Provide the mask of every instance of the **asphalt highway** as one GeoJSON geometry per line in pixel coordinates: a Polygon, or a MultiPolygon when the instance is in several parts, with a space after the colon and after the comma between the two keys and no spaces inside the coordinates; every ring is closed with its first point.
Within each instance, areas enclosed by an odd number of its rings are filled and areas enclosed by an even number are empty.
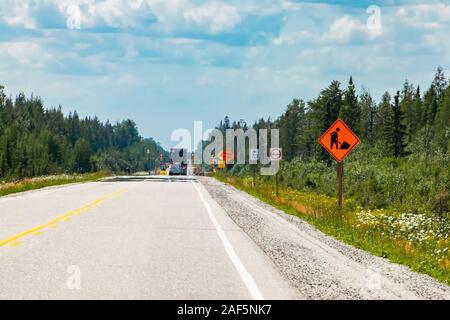
{"type": "Polygon", "coordinates": [[[273,263],[257,245],[230,219],[221,206],[215,202],[201,184],[194,179],[157,179],[122,179],[49,188],[0,198],[0,299],[290,299],[301,298],[282,277],[273,263]]]}

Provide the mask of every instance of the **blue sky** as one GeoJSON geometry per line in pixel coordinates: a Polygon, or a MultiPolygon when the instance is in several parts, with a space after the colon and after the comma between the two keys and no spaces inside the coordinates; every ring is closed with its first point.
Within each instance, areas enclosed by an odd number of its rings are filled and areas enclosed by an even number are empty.
{"type": "Polygon", "coordinates": [[[16,94],[19,90],[40,95],[48,107],[62,105],[65,113],[75,109],[83,116],[96,114],[103,120],[115,121],[130,118],[136,121],[143,136],[156,138],[165,147],[171,147],[170,134],[177,128],[193,129],[193,120],[202,120],[205,127],[215,126],[225,115],[252,122],[259,117],[278,117],[294,97],[312,99],[334,79],[346,84],[351,74],[359,90],[366,87],[378,101],[384,90],[394,91],[400,88],[405,79],[424,87],[428,86],[438,65],[450,72],[450,1],[404,1],[400,0],[370,1],[326,1],[212,0],[0,0],[0,83],[6,86],[9,94],[16,94]],[[374,5],[380,9],[380,18],[367,8],[374,5]]]}

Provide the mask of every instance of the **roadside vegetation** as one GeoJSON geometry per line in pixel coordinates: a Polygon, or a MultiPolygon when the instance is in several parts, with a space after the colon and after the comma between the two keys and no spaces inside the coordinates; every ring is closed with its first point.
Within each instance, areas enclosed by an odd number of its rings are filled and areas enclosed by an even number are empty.
{"type": "Polygon", "coordinates": [[[379,256],[387,258],[394,262],[404,264],[416,271],[428,274],[445,283],[450,285],[450,244],[449,240],[450,220],[446,218],[441,218],[429,212],[420,213],[411,211],[392,208],[388,209],[364,209],[353,199],[344,199],[342,210],[338,207],[337,198],[326,195],[303,191],[282,184],[279,188],[279,197],[276,196],[274,183],[266,180],[258,180],[254,188],[251,176],[242,177],[220,174],[216,174],[215,178],[232,185],[290,214],[295,215],[307,221],[325,233],[350,244],[379,256]]]}
{"type": "MultiPolygon", "coordinates": [[[[450,102],[450,86],[442,69],[438,68],[430,86],[422,93],[421,88],[405,81],[403,88],[392,95],[387,91],[377,104],[367,89],[358,95],[352,78],[345,90],[338,81],[334,81],[313,100],[307,102],[296,98],[287,107],[286,111],[277,119],[261,119],[252,126],[256,130],[276,128],[280,129],[280,145],[284,151],[279,174],[280,194],[276,197],[274,177],[257,176],[256,186],[253,188],[252,169],[249,165],[229,165],[226,171],[216,173],[216,178],[233,185],[287,212],[298,216],[308,221],[324,232],[355,246],[428,274],[445,283],[450,284],[450,102]],[[337,164],[316,141],[338,117],[344,120],[362,141],[344,162],[344,202],[341,210],[337,205],[337,164]]],[[[217,128],[223,130],[249,127],[243,120],[231,122],[227,116],[217,128]]]]}
{"type": "Polygon", "coordinates": [[[98,173],[75,174],[71,174],[55,175],[39,177],[30,178],[26,178],[14,181],[6,182],[4,181],[0,183],[0,197],[7,195],[31,190],[40,189],[45,187],[75,183],[89,182],[98,180],[105,177],[109,176],[110,174],[106,172],[96,172],[98,173]]]}
{"type": "Polygon", "coordinates": [[[57,108],[45,108],[41,99],[35,96],[27,97],[21,92],[16,97],[6,96],[4,89],[0,84],[0,181],[5,180],[23,179],[37,176],[95,172],[100,171],[123,172],[148,171],[154,167],[157,159],[161,153],[166,154],[160,145],[151,139],[145,139],[141,137],[134,121],[126,120],[112,124],[108,121],[102,123],[96,116],[81,118],[76,111],[64,115],[61,106],[57,108]]]}

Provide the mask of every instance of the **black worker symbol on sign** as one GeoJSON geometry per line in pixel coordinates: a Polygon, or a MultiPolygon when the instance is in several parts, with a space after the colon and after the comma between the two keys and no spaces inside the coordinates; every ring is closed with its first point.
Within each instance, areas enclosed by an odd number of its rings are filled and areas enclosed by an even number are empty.
{"type": "Polygon", "coordinates": [[[345,150],[350,148],[350,144],[348,142],[344,141],[341,143],[339,140],[339,134],[340,128],[336,128],[336,130],[331,133],[331,145],[330,147],[332,151],[334,145],[336,148],[337,149],[345,150]],[[340,148],[339,146],[340,144],[340,148]]]}

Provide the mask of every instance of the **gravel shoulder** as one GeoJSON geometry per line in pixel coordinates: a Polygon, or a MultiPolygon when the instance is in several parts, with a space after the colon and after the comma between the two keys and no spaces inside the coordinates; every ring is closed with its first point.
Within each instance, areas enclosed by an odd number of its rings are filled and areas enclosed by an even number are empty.
{"type": "Polygon", "coordinates": [[[348,245],[324,234],[306,222],[296,217],[285,213],[229,185],[207,177],[200,177],[199,180],[212,197],[225,211],[271,259],[285,278],[297,290],[299,295],[308,299],[443,299],[450,300],[450,287],[437,281],[431,277],[417,273],[404,266],[389,261],[348,245]]]}

